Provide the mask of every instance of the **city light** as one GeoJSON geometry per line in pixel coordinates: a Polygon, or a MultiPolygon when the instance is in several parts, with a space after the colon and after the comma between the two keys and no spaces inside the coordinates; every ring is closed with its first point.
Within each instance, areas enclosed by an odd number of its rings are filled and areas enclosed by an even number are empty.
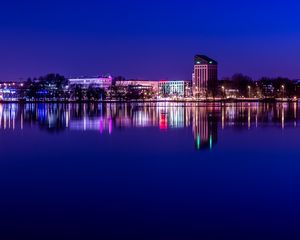
{"type": "Polygon", "coordinates": [[[204,102],[209,101],[214,102],[223,101],[255,101],[257,102],[274,100],[275,101],[297,101],[300,94],[300,81],[293,81],[288,79],[276,78],[267,81],[263,78],[259,80],[255,81],[248,77],[241,74],[237,74],[227,80],[220,80],[218,74],[218,62],[205,55],[194,55],[194,68],[190,80],[144,80],[132,79],[128,80],[122,77],[113,77],[109,74],[92,77],[84,77],[66,78],[57,74],[48,74],[33,80],[18,83],[14,82],[0,82],[0,93],[2,93],[2,97],[1,101],[45,102],[50,101],[65,101],[69,102],[86,101],[93,102],[120,101],[124,102],[137,101],[152,101],[156,102],[163,101],[189,102],[194,101],[204,102]],[[248,83],[253,80],[253,86],[248,83]],[[280,82],[279,87],[276,82],[280,82]],[[61,85],[57,84],[60,80],[61,85]]]}
{"type": "Polygon", "coordinates": [[[200,135],[198,135],[197,138],[197,149],[200,149],[200,143],[201,145],[200,139],[200,135]]]}

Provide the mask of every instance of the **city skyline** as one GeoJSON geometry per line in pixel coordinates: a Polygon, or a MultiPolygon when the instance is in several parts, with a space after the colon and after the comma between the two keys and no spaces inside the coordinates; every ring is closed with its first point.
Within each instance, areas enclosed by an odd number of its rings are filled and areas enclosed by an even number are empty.
{"type": "MultiPolygon", "coordinates": [[[[200,54],[194,54],[193,56],[194,60],[190,62],[191,68],[190,76],[185,78],[180,78],[178,77],[174,78],[166,77],[158,79],[159,78],[153,79],[149,78],[135,77],[133,75],[130,77],[124,75],[116,74],[112,74],[108,72],[104,72],[100,73],[101,72],[91,74],[83,73],[78,75],[72,74],[67,75],[63,74],[62,75],[69,79],[92,78],[103,78],[107,77],[122,78],[127,81],[158,81],[156,82],[163,81],[177,81],[182,80],[187,81],[194,82],[194,78],[195,66],[197,66],[197,63],[195,63],[195,59],[202,56],[207,57],[206,55],[200,54]]],[[[255,78],[250,75],[238,71],[234,72],[230,75],[226,76],[220,76],[219,72],[220,65],[215,60],[211,59],[216,63],[218,69],[216,74],[217,78],[215,78],[216,81],[221,80],[223,81],[240,74],[250,78],[252,81],[256,81],[260,80],[264,78],[283,78],[300,81],[300,76],[299,78],[293,77],[289,77],[285,75],[273,75],[275,74],[267,75],[257,75],[255,78]]],[[[43,75],[52,74],[62,74],[58,72],[53,71],[49,72],[39,73],[42,75],[35,75],[23,77],[12,79],[0,79],[0,82],[23,82],[29,79],[37,79],[43,75]]]]}
{"type": "Polygon", "coordinates": [[[75,3],[68,1],[47,1],[42,4],[34,0],[30,4],[13,1],[3,3],[1,10],[0,23],[2,34],[0,41],[0,50],[3,57],[0,61],[0,80],[9,81],[42,75],[51,72],[57,72],[67,76],[95,75],[108,72],[114,75],[122,75],[129,78],[148,79],[185,79],[189,80],[192,69],[191,59],[196,54],[205,54],[220,62],[220,78],[227,77],[239,71],[256,79],[261,76],[300,78],[297,61],[300,50],[299,44],[300,34],[298,30],[299,17],[297,11],[300,3],[291,3],[284,5],[274,2],[262,2],[255,1],[245,4],[235,0],[214,3],[194,1],[184,5],[168,1],[159,4],[155,1],[141,3],[137,1],[120,1],[108,2],[101,3],[93,2],[87,5],[82,1],[75,3]],[[202,24],[198,17],[199,13],[203,19],[207,19],[206,24],[202,24]]]}
{"type": "Polygon", "coordinates": [[[299,139],[300,131],[300,70],[299,66],[300,44],[300,1],[190,0],[186,1],[156,0],[92,0],[88,1],[54,0],[3,0],[0,9],[0,142],[1,150],[0,173],[0,239],[61,239],[65,240],[108,239],[152,240],[203,239],[300,239],[300,191],[299,139]]]}

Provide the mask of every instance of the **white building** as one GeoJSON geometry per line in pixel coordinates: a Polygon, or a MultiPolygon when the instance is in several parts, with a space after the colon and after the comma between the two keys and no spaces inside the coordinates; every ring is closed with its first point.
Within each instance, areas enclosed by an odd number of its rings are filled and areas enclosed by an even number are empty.
{"type": "Polygon", "coordinates": [[[173,81],[160,81],[159,84],[159,91],[162,96],[168,96],[185,97],[190,95],[189,93],[191,82],[189,81],[180,80],[177,80],[173,81]]]}
{"type": "Polygon", "coordinates": [[[106,89],[104,90],[108,90],[110,86],[111,88],[112,83],[112,79],[113,80],[111,76],[107,76],[109,77],[104,77],[86,78],[73,78],[69,79],[69,86],[73,86],[78,85],[82,86],[83,88],[87,88],[91,86],[106,89]]]}
{"type": "Polygon", "coordinates": [[[116,81],[115,85],[118,86],[128,87],[129,86],[139,86],[152,88],[154,92],[158,92],[159,85],[159,81],[141,80],[125,80],[123,81],[116,81]]]}

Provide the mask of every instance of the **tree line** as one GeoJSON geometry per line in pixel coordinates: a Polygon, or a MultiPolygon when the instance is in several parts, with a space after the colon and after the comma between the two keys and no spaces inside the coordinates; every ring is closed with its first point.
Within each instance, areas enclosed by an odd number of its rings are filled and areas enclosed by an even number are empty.
{"type": "Polygon", "coordinates": [[[65,77],[59,74],[50,73],[44,76],[37,78],[28,78],[23,85],[19,90],[19,97],[28,99],[33,100],[53,100],[51,99],[67,100],[72,99],[80,101],[84,100],[88,100],[90,101],[95,100],[106,99],[106,94],[104,89],[92,85],[87,88],[84,88],[80,85],[69,85],[69,80],[65,77]]]}
{"type": "Polygon", "coordinates": [[[273,78],[267,77],[263,77],[255,81],[251,77],[238,73],[240,74],[235,74],[230,78],[225,78],[219,81],[218,82],[218,90],[220,95],[224,94],[224,91],[231,89],[239,90],[237,94],[240,98],[241,96],[248,97],[288,97],[292,98],[292,97],[300,95],[300,86],[298,82],[284,77],[279,77],[273,78]]]}

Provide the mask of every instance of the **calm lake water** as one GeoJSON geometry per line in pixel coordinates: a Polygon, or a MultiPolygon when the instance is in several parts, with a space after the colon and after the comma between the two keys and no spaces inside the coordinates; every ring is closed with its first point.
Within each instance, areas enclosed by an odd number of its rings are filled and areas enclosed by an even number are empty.
{"type": "Polygon", "coordinates": [[[0,239],[204,239],[300,239],[300,113],[298,104],[270,104],[246,103],[219,105],[162,103],[157,104],[5,104],[0,105],[0,148],[1,152],[0,171],[0,239]]]}

